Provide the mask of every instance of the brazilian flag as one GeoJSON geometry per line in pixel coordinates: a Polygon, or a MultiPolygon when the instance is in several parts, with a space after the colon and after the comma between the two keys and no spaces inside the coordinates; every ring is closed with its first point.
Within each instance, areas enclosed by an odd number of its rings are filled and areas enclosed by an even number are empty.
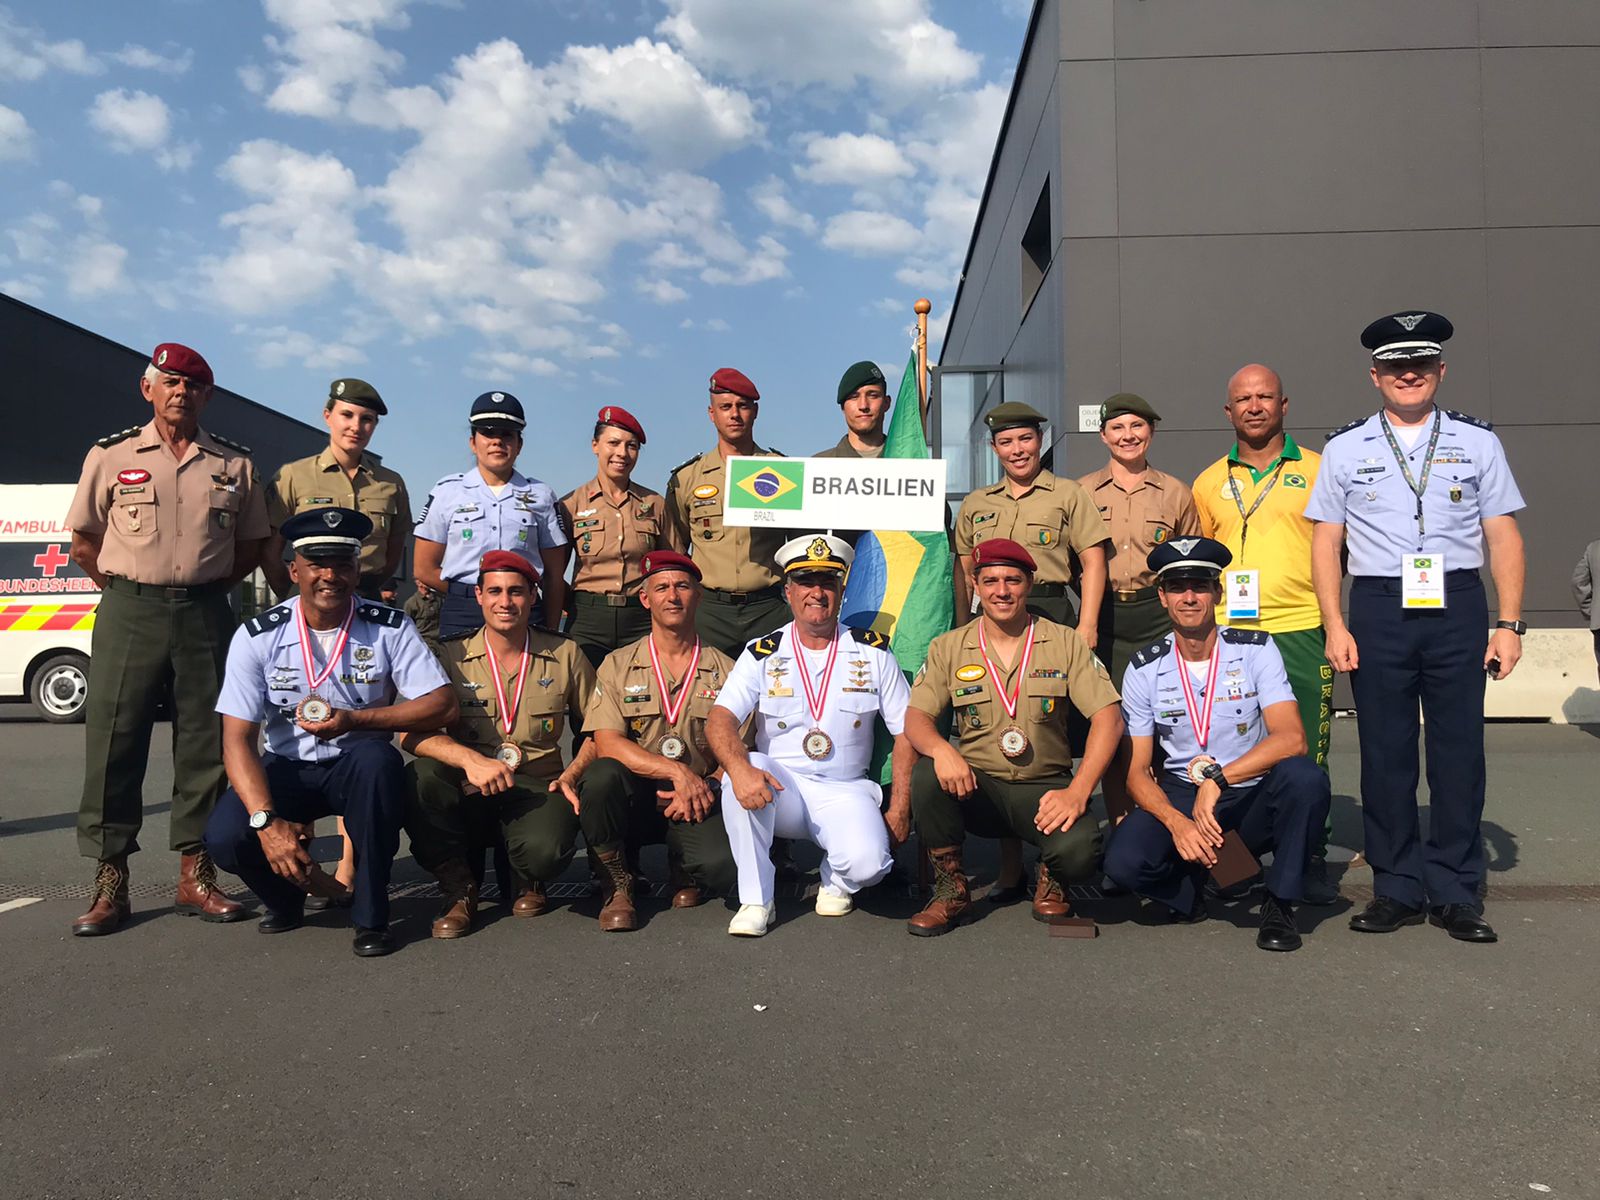
{"type": "Polygon", "coordinates": [[[759,459],[732,463],[727,501],[728,507],[746,509],[798,510],[804,505],[804,464],[787,462],[765,463],[759,459]]]}

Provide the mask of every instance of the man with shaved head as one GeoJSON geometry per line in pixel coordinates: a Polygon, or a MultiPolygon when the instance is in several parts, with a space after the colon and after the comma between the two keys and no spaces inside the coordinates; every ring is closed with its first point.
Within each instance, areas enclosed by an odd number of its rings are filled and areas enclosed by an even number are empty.
{"type": "MultiPolygon", "coordinates": [[[[1303,515],[1320,467],[1320,455],[1302,447],[1283,429],[1289,401],[1277,371],[1258,363],[1241,367],[1228,382],[1224,411],[1238,438],[1228,454],[1204,470],[1194,482],[1193,492],[1203,534],[1224,544],[1232,554],[1217,617],[1230,627],[1268,631],[1281,653],[1306,734],[1309,756],[1326,770],[1330,736],[1333,671],[1325,655],[1324,630],[1311,575],[1312,522],[1303,515]]],[[[1326,828],[1316,840],[1305,884],[1306,903],[1334,904],[1339,893],[1326,881],[1326,828]]]]}

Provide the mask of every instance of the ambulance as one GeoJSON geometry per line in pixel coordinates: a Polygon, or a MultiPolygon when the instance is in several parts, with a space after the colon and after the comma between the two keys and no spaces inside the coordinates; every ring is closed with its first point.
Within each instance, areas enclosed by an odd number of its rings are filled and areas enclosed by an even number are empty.
{"type": "Polygon", "coordinates": [[[51,485],[0,485],[0,700],[28,700],[44,720],[60,724],[83,721],[90,665],[91,632],[100,595],[98,587],[70,558],[71,532],[65,522],[76,488],[72,484],[51,485]]]}

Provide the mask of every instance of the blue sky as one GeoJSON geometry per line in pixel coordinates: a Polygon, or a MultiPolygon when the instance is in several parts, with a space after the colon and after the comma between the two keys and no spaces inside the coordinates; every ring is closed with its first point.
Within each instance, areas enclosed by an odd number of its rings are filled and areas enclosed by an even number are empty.
{"type": "Polygon", "coordinates": [[[937,350],[1026,24],[1026,0],[461,0],[316,0],[0,3],[0,290],[139,349],[172,339],[200,348],[226,387],[313,422],[330,378],[354,374],[377,385],[392,410],[373,444],[421,496],[440,474],[463,468],[466,407],[480,391],[506,389],[522,398],[533,424],[520,466],[564,492],[593,472],[587,441],[596,408],[614,402],[635,411],[651,435],[637,477],[658,489],[673,465],[710,445],[705,380],[716,366],[739,366],[763,389],[758,439],[794,455],[815,452],[843,433],[832,395],[845,365],[873,357],[896,379],[907,355],[914,298],[933,299],[937,350]]]}

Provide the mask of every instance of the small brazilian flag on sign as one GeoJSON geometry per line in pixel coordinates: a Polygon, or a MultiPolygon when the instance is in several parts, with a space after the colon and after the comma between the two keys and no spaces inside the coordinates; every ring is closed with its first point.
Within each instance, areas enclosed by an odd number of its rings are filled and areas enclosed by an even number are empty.
{"type": "Polygon", "coordinates": [[[804,464],[799,462],[777,461],[769,463],[747,461],[732,464],[728,503],[730,507],[749,509],[757,508],[797,510],[803,507],[804,464]]]}

